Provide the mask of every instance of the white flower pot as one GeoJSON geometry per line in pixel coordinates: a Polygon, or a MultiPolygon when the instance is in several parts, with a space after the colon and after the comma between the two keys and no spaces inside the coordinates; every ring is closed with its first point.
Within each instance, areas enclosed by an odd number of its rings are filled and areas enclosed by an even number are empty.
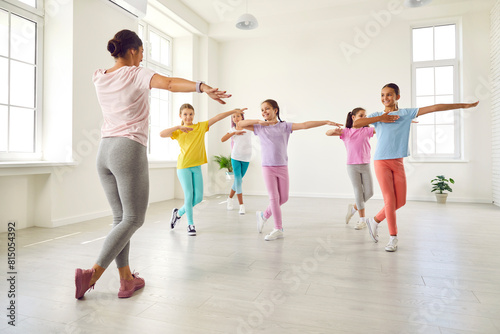
{"type": "Polygon", "coordinates": [[[231,181],[235,180],[234,179],[234,173],[232,172],[226,172],[226,180],[231,181]]]}
{"type": "Polygon", "coordinates": [[[435,193],[436,198],[437,202],[437,203],[441,204],[445,204],[447,199],[448,193],[435,193]]]}

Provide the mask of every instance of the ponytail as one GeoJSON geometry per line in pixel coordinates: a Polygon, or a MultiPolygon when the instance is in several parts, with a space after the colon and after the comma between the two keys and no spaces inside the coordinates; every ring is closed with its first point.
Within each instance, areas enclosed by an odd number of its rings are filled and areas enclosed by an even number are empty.
{"type": "Polygon", "coordinates": [[[353,121],[352,117],[357,115],[358,112],[365,109],[360,107],[356,107],[358,108],[355,108],[350,112],[347,114],[347,116],[345,124],[345,128],[352,128],[353,126],[354,121],[353,121]]]}

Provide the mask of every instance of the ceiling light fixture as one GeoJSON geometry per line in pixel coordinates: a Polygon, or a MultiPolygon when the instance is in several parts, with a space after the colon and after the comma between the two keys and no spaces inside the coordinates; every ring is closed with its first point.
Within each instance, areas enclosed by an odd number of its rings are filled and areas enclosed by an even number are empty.
{"type": "Polygon", "coordinates": [[[405,0],[404,4],[406,7],[410,7],[412,8],[417,7],[421,7],[426,5],[430,3],[433,0],[405,0]]]}
{"type": "Polygon", "coordinates": [[[246,2],[246,13],[242,15],[237,19],[236,26],[239,29],[246,30],[250,30],[254,29],[258,27],[258,22],[254,15],[248,13],[248,0],[246,2]]]}

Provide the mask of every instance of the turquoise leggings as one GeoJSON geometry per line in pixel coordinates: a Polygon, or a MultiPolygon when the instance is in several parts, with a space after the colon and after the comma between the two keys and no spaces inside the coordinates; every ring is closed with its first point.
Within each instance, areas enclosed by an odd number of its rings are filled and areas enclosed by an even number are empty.
{"type": "Polygon", "coordinates": [[[188,224],[193,226],[193,207],[202,201],[203,197],[203,178],[201,168],[201,166],[196,166],[177,170],[177,174],[180,182],[183,189],[184,195],[184,204],[180,210],[179,208],[178,215],[180,216],[187,215],[188,224]]]}
{"type": "Polygon", "coordinates": [[[234,190],[237,194],[241,194],[242,192],[242,179],[246,173],[247,170],[249,165],[249,162],[247,162],[231,159],[234,175],[234,182],[232,186],[232,190],[234,190]]]}

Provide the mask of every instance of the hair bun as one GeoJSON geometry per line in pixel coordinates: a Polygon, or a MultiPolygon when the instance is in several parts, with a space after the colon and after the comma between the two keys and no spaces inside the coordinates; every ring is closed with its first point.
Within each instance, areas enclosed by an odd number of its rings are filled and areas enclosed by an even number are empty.
{"type": "Polygon", "coordinates": [[[111,56],[115,57],[121,52],[120,47],[120,42],[115,39],[110,39],[112,40],[108,41],[107,49],[111,54],[111,56]]]}

